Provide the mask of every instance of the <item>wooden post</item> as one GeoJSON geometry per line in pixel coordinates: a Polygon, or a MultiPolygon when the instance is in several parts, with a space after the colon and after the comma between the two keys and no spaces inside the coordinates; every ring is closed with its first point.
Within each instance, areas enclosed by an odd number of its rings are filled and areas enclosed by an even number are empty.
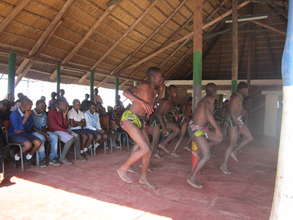
{"type": "Polygon", "coordinates": [[[61,66],[58,64],[56,68],[57,76],[56,74],[57,89],[57,94],[60,95],[60,91],[61,77],[61,66]]]}
{"type": "Polygon", "coordinates": [[[238,71],[238,10],[237,6],[238,4],[238,0],[232,0],[232,94],[234,91],[235,93],[237,89],[238,71]]]}
{"type": "Polygon", "coordinates": [[[203,15],[202,10],[203,4],[203,0],[194,0],[194,4],[193,23],[193,112],[201,96],[201,92],[202,72],[202,60],[203,38],[203,15]]]}
{"type": "Polygon", "coordinates": [[[292,173],[293,162],[292,158],[293,152],[293,147],[292,149],[293,138],[292,134],[293,126],[293,57],[293,0],[288,1],[289,5],[288,21],[287,36],[286,42],[283,54],[282,66],[283,86],[283,110],[282,119],[281,138],[278,157],[278,163],[274,196],[273,204],[271,212],[270,220],[286,220],[293,219],[293,186],[292,188],[293,180],[293,171],[292,173]]]}
{"type": "Polygon", "coordinates": [[[8,88],[7,93],[13,97],[14,97],[15,81],[16,65],[16,54],[14,53],[10,53],[8,56],[8,88]]]}
{"type": "Polygon", "coordinates": [[[90,100],[93,101],[94,99],[94,86],[95,76],[95,72],[93,71],[91,71],[90,76],[90,100]]]}
{"type": "Polygon", "coordinates": [[[120,78],[116,77],[115,86],[115,103],[117,106],[118,102],[119,88],[119,79],[120,78]]]}

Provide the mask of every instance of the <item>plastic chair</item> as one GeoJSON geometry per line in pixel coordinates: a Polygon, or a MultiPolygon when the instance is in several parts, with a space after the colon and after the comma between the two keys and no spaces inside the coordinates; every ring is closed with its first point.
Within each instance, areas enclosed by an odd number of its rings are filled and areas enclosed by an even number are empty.
{"type": "MultiPolygon", "coordinates": [[[[8,136],[7,131],[5,127],[2,127],[2,131],[4,136],[5,136],[5,138],[7,145],[8,148],[17,147],[18,147],[20,154],[21,167],[21,171],[24,171],[24,163],[23,156],[22,145],[17,143],[8,142],[8,136]]],[[[37,156],[36,160],[38,160],[38,158],[37,156]]],[[[36,162],[39,163],[38,161],[36,162]]]]}
{"type": "Polygon", "coordinates": [[[119,132],[118,135],[118,139],[120,147],[120,151],[122,150],[123,142],[123,137],[125,138],[126,142],[126,144],[128,151],[130,150],[129,137],[127,133],[123,131],[121,132],[119,132]]]}

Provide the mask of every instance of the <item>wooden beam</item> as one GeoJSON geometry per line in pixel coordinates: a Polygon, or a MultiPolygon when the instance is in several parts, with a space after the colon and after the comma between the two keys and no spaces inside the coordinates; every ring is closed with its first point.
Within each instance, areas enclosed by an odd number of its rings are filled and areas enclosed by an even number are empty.
{"type": "Polygon", "coordinates": [[[24,71],[23,71],[18,75],[15,83],[15,88],[17,86],[22,79],[22,78],[26,76],[26,75],[30,70],[33,64],[32,62],[29,62],[27,66],[24,71]]]}
{"type": "MultiPolygon", "coordinates": [[[[22,67],[17,69],[17,74],[21,74],[21,75],[18,79],[19,81],[26,75],[21,72],[25,70],[25,69],[31,57],[35,56],[39,51],[41,49],[45,42],[48,42],[51,36],[53,35],[57,28],[56,29],[56,25],[58,27],[62,24],[60,23],[63,16],[67,10],[72,4],[75,1],[73,0],[67,0],[61,9],[51,22],[44,32],[42,33],[40,37],[35,44],[28,54],[28,57],[23,60],[19,67],[22,67]]],[[[26,74],[29,70],[26,70],[26,74]]],[[[17,82],[16,86],[18,84],[17,82]]]]}
{"type": "Polygon", "coordinates": [[[232,92],[236,92],[237,86],[239,61],[238,34],[238,11],[237,7],[238,3],[238,0],[232,0],[232,92]]]}
{"type": "Polygon", "coordinates": [[[75,0],[67,0],[61,9],[51,22],[44,32],[43,32],[41,36],[36,43],[29,53],[29,57],[34,56],[38,51],[42,45],[46,40],[47,38],[54,29],[55,27],[62,18],[65,13],[67,10],[72,4],[75,0]]]}
{"type": "Polygon", "coordinates": [[[250,21],[250,22],[255,24],[266,29],[270,30],[283,36],[286,36],[286,33],[282,31],[278,30],[278,29],[271,26],[258,21],[250,21]]]}
{"type": "MultiPolygon", "coordinates": [[[[193,34],[193,32],[191,32],[183,37],[178,39],[164,47],[158,50],[152,54],[129,66],[124,70],[126,70],[134,68],[151,59],[156,56],[172,47],[173,47],[179,43],[180,43],[188,39],[192,38],[193,34]]],[[[207,30],[206,29],[220,21],[226,17],[232,14],[232,9],[229,10],[220,16],[211,21],[204,25],[203,26],[203,30],[207,30]]],[[[251,2],[251,0],[247,0],[240,4],[239,4],[237,8],[239,9],[247,5],[251,2]]]]}
{"type": "Polygon", "coordinates": [[[187,57],[191,55],[192,55],[193,50],[191,49],[193,48],[191,48],[186,51],[188,52],[185,52],[183,56],[176,62],[165,72],[164,72],[163,76],[164,74],[165,79],[168,79],[173,77],[173,75],[169,76],[168,75],[172,70],[180,64],[181,64],[182,61],[187,57]]]}
{"type": "MultiPolygon", "coordinates": [[[[112,11],[115,7],[115,4],[107,8],[104,12],[89,30],[83,38],[78,43],[61,62],[62,65],[66,64],[68,61],[72,59],[72,58],[79,50],[92,35],[94,32],[100,25],[104,20],[112,11]]],[[[50,78],[51,80],[55,79],[56,75],[56,70],[51,74],[50,78]]],[[[85,74],[88,75],[88,74],[89,73],[85,74]]]]}
{"type": "MultiPolygon", "coordinates": [[[[134,30],[134,29],[140,22],[149,12],[158,1],[153,1],[147,8],[140,16],[140,17],[135,20],[135,21],[127,30],[110,48],[105,52],[103,56],[98,59],[96,63],[92,66],[91,70],[94,71],[99,64],[103,62],[106,57],[120,44],[122,40],[124,40],[127,35],[132,31],[134,30]]],[[[86,74],[78,81],[81,82],[87,78],[88,74],[86,74]]]]}
{"type": "Polygon", "coordinates": [[[203,42],[203,32],[204,28],[203,23],[203,0],[193,0],[194,7],[193,18],[193,71],[193,101],[192,105],[193,113],[195,112],[195,109],[201,97],[202,72],[203,42]]]}
{"type": "MultiPolygon", "coordinates": [[[[135,51],[128,56],[127,57],[127,58],[122,61],[117,67],[115,67],[113,71],[111,71],[110,75],[112,75],[116,73],[123,68],[124,68],[126,63],[132,58],[148,43],[159,31],[162,28],[176,15],[179,10],[183,7],[187,0],[183,0],[176,8],[167,18],[164,22],[159,25],[152,33],[139,47],[135,49],[135,51]]],[[[109,77],[107,77],[101,81],[100,84],[105,80],[109,77]]],[[[130,76],[132,75],[131,73],[130,76]]],[[[126,83],[125,81],[124,83],[126,83]]]]}
{"type": "Polygon", "coordinates": [[[24,9],[31,0],[18,0],[17,4],[16,6],[8,16],[1,22],[0,27],[0,33],[2,33],[12,20],[24,9]]]}
{"type": "Polygon", "coordinates": [[[62,64],[64,64],[68,62],[74,55],[84,44],[90,37],[94,32],[101,24],[110,13],[112,12],[116,5],[114,4],[105,10],[101,17],[99,17],[99,18],[89,30],[86,34],[81,40],[71,51],[64,59],[62,62],[62,64]]]}

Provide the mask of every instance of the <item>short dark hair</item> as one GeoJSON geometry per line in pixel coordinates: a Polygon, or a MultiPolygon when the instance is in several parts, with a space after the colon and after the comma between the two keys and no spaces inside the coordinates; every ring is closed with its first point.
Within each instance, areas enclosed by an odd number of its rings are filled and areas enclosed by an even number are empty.
{"type": "Polygon", "coordinates": [[[215,88],[217,87],[215,83],[208,83],[205,87],[206,93],[207,95],[211,95],[213,89],[217,89],[215,88]]]}
{"type": "Polygon", "coordinates": [[[77,101],[78,102],[80,103],[80,100],[78,99],[74,99],[73,102],[74,105],[77,101]]]}
{"type": "Polygon", "coordinates": [[[162,70],[158,67],[149,67],[146,73],[146,75],[150,78],[152,75],[153,77],[153,74],[161,71],[162,70]]]}
{"type": "Polygon", "coordinates": [[[36,105],[36,106],[40,104],[47,104],[43,101],[45,100],[39,99],[41,100],[37,100],[36,105]]]}
{"type": "Polygon", "coordinates": [[[238,91],[242,90],[240,89],[248,88],[248,84],[245,82],[239,82],[237,88],[238,91]]]}
{"type": "Polygon", "coordinates": [[[32,105],[34,103],[27,97],[26,96],[22,97],[22,99],[20,101],[21,105],[28,105],[28,104],[32,105]]]}

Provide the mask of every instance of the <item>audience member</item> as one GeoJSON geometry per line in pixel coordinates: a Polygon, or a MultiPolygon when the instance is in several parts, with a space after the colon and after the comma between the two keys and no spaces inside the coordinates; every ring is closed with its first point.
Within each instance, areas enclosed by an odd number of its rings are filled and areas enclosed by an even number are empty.
{"type": "Polygon", "coordinates": [[[67,99],[65,97],[65,90],[64,89],[60,89],[60,94],[58,95],[58,99],[56,100],[60,101],[58,100],[66,102],[68,105],[67,99]]]}
{"type": "Polygon", "coordinates": [[[68,112],[68,116],[70,128],[73,132],[79,135],[81,140],[80,151],[80,153],[84,156],[86,156],[85,152],[86,153],[88,149],[88,146],[91,145],[91,144],[93,140],[93,135],[85,131],[84,128],[86,125],[84,113],[80,110],[80,101],[77,99],[76,98],[73,102],[73,108],[68,112]]]}
{"type": "Polygon", "coordinates": [[[99,115],[96,111],[96,105],[92,102],[90,105],[90,106],[89,110],[84,113],[85,117],[86,125],[85,129],[89,131],[89,133],[90,133],[95,136],[96,140],[105,139],[107,138],[107,135],[106,135],[101,127],[99,115]]]}
{"type": "MultiPolygon", "coordinates": [[[[31,133],[33,133],[33,122],[32,113],[31,109],[33,104],[31,100],[25,97],[22,97],[20,101],[20,107],[19,107],[10,114],[10,121],[11,125],[8,132],[9,141],[15,143],[22,144],[23,146],[23,153],[25,153],[25,157],[28,161],[29,160],[31,159],[35,152],[37,152],[41,145],[41,141],[35,136],[31,133]]],[[[15,154],[14,158],[16,161],[20,160],[20,157],[19,152],[15,154]]]]}
{"type": "Polygon", "coordinates": [[[41,167],[46,166],[45,142],[48,142],[50,144],[49,165],[57,166],[61,165],[58,159],[58,152],[57,154],[58,146],[58,137],[55,133],[48,131],[48,126],[46,110],[46,105],[44,101],[45,100],[38,100],[36,103],[36,107],[33,111],[33,124],[35,132],[34,135],[39,138],[42,142],[42,145],[38,152],[39,153],[40,165],[41,167]]]}
{"type": "Polygon", "coordinates": [[[56,92],[52,92],[51,95],[51,100],[49,102],[49,108],[48,106],[49,110],[53,110],[56,109],[57,103],[57,93],[56,92]]]}
{"type": "Polygon", "coordinates": [[[68,129],[68,122],[67,118],[68,108],[68,104],[66,101],[58,100],[56,109],[50,110],[48,113],[48,130],[55,133],[59,137],[60,141],[64,143],[65,144],[62,152],[59,159],[61,163],[66,164],[71,164],[71,162],[66,159],[67,154],[70,148],[74,145],[75,148],[77,153],[77,157],[80,158],[79,150],[80,152],[80,150],[78,134],[77,136],[75,133],[68,129]]]}
{"type": "Polygon", "coordinates": [[[81,106],[81,110],[84,112],[88,110],[89,110],[91,104],[91,100],[90,102],[89,97],[90,97],[89,94],[85,94],[85,98],[82,102],[81,106]]]}
{"type": "Polygon", "coordinates": [[[101,104],[103,104],[103,101],[99,94],[98,88],[95,88],[94,91],[94,101],[96,105],[101,104]]]}

